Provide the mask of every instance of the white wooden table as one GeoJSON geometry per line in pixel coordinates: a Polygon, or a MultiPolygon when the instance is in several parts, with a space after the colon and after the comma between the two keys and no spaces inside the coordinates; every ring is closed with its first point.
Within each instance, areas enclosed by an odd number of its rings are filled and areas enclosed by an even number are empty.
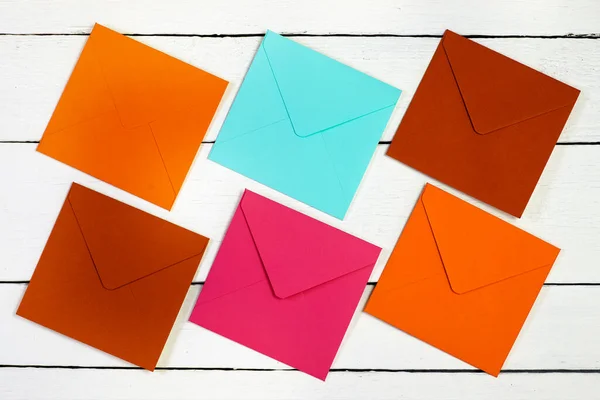
{"type": "Polygon", "coordinates": [[[600,399],[600,2],[596,0],[506,0],[502,1],[436,0],[251,0],[103,0],[0,0],[0,399],[308,399],[600,399]],[[582,94],[521,221],[503,217],[564,249],[499,378],[491,377],[358,311],[326,384],[185,321],[189,315],[242,190],[245,186],[378,244],[385,249],[362,299],[366,301],[427,178],[383,155],[445,28],[475,37],[478,41],[581,89],[582,94]],[[16,310],[72,180],[213,238],[155,373],[149,373],[15,316],[16,310]],[[340,222],[206,160],[210,148],[265,29],[278,31],[404,90],[401,99],[345,221],[340,222]],[[35,148],[91,28],[95,20],[231,81],[231,86],[171,214],[35,152],[35,148]]]}

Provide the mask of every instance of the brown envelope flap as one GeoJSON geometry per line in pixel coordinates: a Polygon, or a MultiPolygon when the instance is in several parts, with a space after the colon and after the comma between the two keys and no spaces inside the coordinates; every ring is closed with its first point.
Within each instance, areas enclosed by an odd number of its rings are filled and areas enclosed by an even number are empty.
{"type": "Polygon", "coordinates": [[[575,103],[580,91],[544,74],[451,31],[446,31],[441,42],[475,132],[483,135],[503,128],[575,103]]]}
{"type": "Polygon", "coordinates": [[[378,258],[381,248],[252,192],[246,190],[239,205],[243,213],[274,293],[278,298],[286,298],[353,272],[374,265],[378,258]]]}
{"type": "Polygon", "coordinates": [[[103,287],[109,290],[114,290],[183,261],[203,253],[208,243],[207,238],[84,187],[74,183],[67,198],[72,208],[83,237],[103,287]]]}
{"type": "Polygon", "coordinates": [[[421,197],[434,238],[452,290],[458,294],[462,294],[536,269],[549,266],[553,264],[560,250],[554,246],[432,185],[427,185],[421,197]]]}

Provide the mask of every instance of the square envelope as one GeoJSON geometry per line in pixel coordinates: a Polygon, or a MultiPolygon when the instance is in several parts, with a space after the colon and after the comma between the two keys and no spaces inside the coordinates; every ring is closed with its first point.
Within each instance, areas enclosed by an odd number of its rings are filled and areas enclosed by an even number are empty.
{"type": "Polygon", "coordinates": [[[330,368],[380,253],[380,248],[252,192],[246,190],[236,211],[190,318],[192,322],[318,378],[324,380],[330,368]]]}
{"type": "Polygon", "coordinates": [[[427,185],[420,197],[365,308],[366,312],[490,374],[497,376],[515,341],[560,250],[552,245],[499,219],[436,187],[427,185]]]}
{"type": "Polygon", "coordinates": [[[163,208],[171,209],[227,86],[226,81],[102,26],[96,24],[92,31],[39,144],[38,151],[163,208]]]}
{"type": "Polygon", "coordinates": [[[261,44],[233,103],[210,154],[209,159],[337,218],[343,219],[356,192],[401,92],[395,88],[269,30],[261,44]]]}
{"type": "Polygon", "coordinates": [[[73,183],[17,312],[20,316],[149,370],[154,370],[209,240],[204,237],[81,186],[73,183]]]}
{"type": "Polygon", "coordinates": [[[520,217],[526,206],[578,97],[578,90],[450,31],[446,31],[438,46],[387,152],[388,155],[438,180],[516,217],[520,217]]]}

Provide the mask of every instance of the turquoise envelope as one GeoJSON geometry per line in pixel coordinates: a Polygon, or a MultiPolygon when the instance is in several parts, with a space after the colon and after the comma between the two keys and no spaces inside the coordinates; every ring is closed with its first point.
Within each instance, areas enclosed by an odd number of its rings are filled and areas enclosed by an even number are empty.
{"type": "Polygon", "coordinates": [[[343,220],[401,92],[393,87],[273,32],[267,31],[227,116],[209,157],[213,161],[333,216],[343,220]]]}

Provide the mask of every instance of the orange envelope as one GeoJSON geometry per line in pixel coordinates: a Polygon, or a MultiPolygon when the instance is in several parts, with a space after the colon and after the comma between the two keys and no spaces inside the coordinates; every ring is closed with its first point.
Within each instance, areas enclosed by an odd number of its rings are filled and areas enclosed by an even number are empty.
{"type": "Polygon", "coordinates": [[[578,90],[468,39],[447,30],[438,46],[387,152],[388,155],[438,180],[516,217],[521,216],[552,152],[579,94],[578,90]]]}
{"type": "Polygon", "coordinates": [[[154,369],[206,248],[209,239],[81,186],[73,184],[58,217],[26,292],[16,314],[39,324],[149,370],[154,369]]]}
{"type": "Polygon", "coordinates": [[[38,151],[166,209],[171,209],[227,86],[226,81],[97,24],[92,31],[39,144],[38,151]]]}
{"type": "Polygon", "coordinates": [[[373,292],[366,307],[366,312],[496,377],[517,337],[560,250],[552,245],[497,218],[440,189],[428,184],[421,195],[373,292]]]}

